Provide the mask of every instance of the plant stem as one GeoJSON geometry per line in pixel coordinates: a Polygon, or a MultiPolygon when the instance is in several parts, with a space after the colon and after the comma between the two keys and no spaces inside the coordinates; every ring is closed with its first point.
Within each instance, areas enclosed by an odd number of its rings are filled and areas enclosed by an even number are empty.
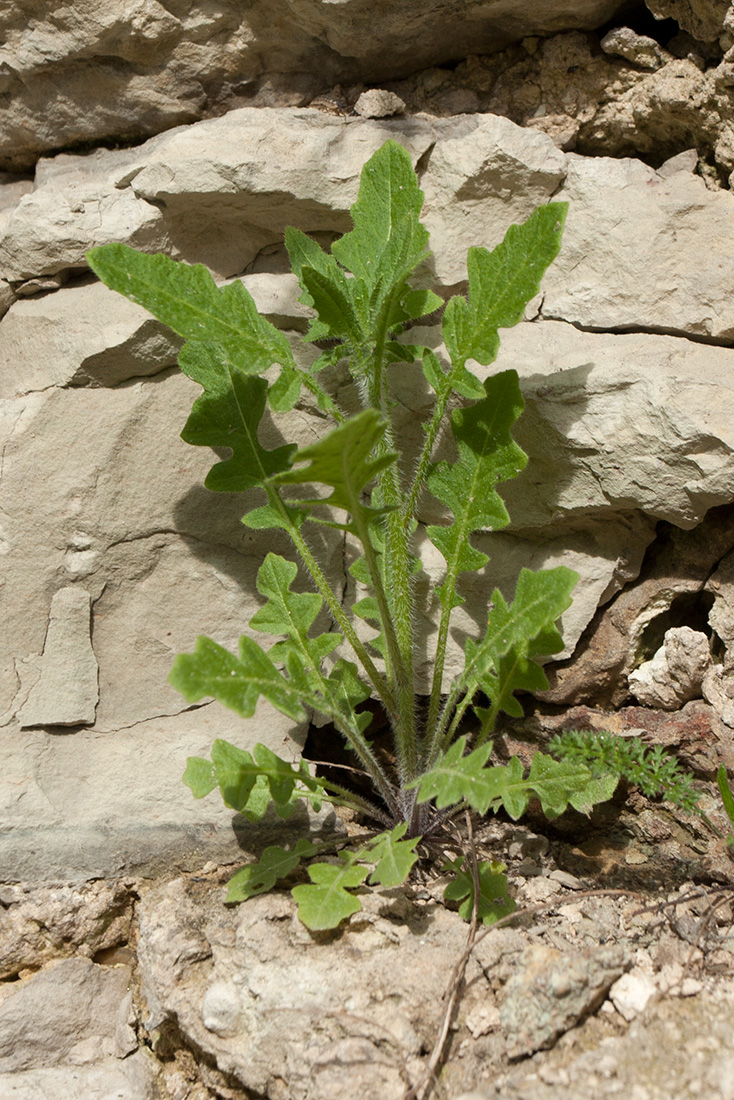
{"type": "MultiPolygon", "coordinates": [[[[271,486],[265,485],[270,503],[279,513],[300,555],[331,612],[362,664],[374,687],[390,713],[395,713],[394,698],[390,689],[375,667],[364,646],[358,638],[337,597],[327,580],[276,490],[271,486]]],[[[397,810],[393,789],[386,775],[360,731],[354,727],[344,732],[363,765],[388,805],[397,810]]],[[[339,716],[340,726],[344,721],[343,716],[339,716]]]]}
{"type": "MultiPolygon", "coordinates": [[[[394,729],[401,785],[411,781],[417,774],[418,763],[413,662],[413,607],[410,580],[408,537],[403,525],[402,512],[404,501],[396,462],[384,469],[379,476],[383,504],[393,509],[386,517],[386,546],[388,566],[386,573],[391,583],[391,607],[398,652],[394,666],[395,686],[398,704],[398,714],[394,729]]],[[[388,396],[384,382],[385,363],[384,356],[387,333],[387,320],[393,307],[393,294],[384,303],[372,358],[370,398],[388,426],[378,451],[382,453],[393,450],[394,434],[388,396]]],[[[385,627],[392,626],[388,609],[385,627]]]]}

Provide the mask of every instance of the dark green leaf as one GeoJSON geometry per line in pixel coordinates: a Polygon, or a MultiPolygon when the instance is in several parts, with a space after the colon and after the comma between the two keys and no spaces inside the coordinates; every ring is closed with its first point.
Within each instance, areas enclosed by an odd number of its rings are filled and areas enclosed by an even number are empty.
{"type": "MultiPolygon", "coordinates": [[[[488,926],[515,911],[515,902],[510,898],[507,879],[503,872],[507,869],[503,863],[483,861],[478,864],[479,895],[477,906],[478,919],[488,926]]],[[[447,868],[455,873],[456,877],[448,884],[444,891],[445,900],[451,902],[461,902],[459,909],[460,916],[467,921],[471,919],[474,907],[475,884],[472,875],[462,858],[448,862],[447,868]]]]}
{"type": "Polygon", "coordinates": [[[232,456],[214,466],[205,480],[206,487],[214,491],[239,492],[254,487],[261,487],[268,478],[288,468],[297,448],[293,443],[269,451],[260,446],[258,428],[266,403],[267,383],[264,379],[246,376],[221,364],[215,347],[191,342],[182,349],[179,359],[181,370],[204,388],[204,392],[196,401],[181,435],[185,442],[197,446],[232,448],[232,456]]]}
{"type": "Polygon", "coordinates": [[[276,882],[287,877],[299,864],[303,859],[314,855],[318,849],[307,839],[301,837],[291,851],[275,846],[267,847],[258,862],[246,866],[237,871],[229,880],[226,902],[231,903],[241,902],[255,896],[272,890],[276,882]]]}

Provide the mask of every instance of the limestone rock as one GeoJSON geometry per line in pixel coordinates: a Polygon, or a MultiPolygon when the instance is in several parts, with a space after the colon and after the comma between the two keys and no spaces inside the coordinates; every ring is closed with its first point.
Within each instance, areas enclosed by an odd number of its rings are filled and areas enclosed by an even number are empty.
{"type": "MultiPolygon", "coordinates": [[[[725,668],[717,663],[708,669],[703,679],[702,690],[703,697],[714,709],[723,722],[730,728],[734,728],[734,673],[731,667],[725,668]]],[[[729,661],[731,661],[731,653],[728,653],[729,661]]]]}
{"type": "Polygon", "coordinates": [[[650,1000],[656,994],[656,986],[652,975],[638,966],[623,975],[615,982],[609,991],[610,1000],[619,1013],[629,1022],[642,1013],[650,1000]]]}
{"type": "Polygon", "coordinates": [[[569,153],[566,178],[558,197],[570,201],[562,250],[543,281],[543,315],[590,329],[629,329],[686,334],[734,343],[734,304],[727,288],[734,279],[734,259],[727,244],[734,232],[734,195],[727,191],[708,191],[702,179],[683,171],[661,179],[653,169],[639,161],[581,157],[569,153]]]}
{"type": "Polygon", "coordinates": [[[526,948],[518,961],[516,969],[506,986],[501,1012],[502,1027],[505,1033],[507,1054],[511,1058],[521,1057],[552,1045],[557,1038],[600,1004],[610,987],[630,965],[621,945],[599,946],[578,952],[564,951],[536,944],[526,948]]]}
{"type": "Polygon", "coordinates": [[[716,40],[722,32],[724,21],[730,9],[730,0],[645,0],[646,5],[657,19],[671,18],[676,20],[684,31],[690,33],[693,37],[706,42],[716,40]]]}
{"type": "Polygon", "coordinates": [[[479,244],[492,248],[501,241],[511,224],[525,220],[538,205],[548,202],[556,193],[566,174],[565,157],[546,135],[524,129],[499,116],[488,115],[436,121],[435,126],[439,138],[420,182],[425,194],[424,219],[431,235],[430,245],[433,255],[430,264],[435,278],[447,288],[466,282],[466,255],[469,247],[479,244]]]}
{"type": "Polygon", "coordinates": [[[20,733],[16,724],[5,725],[0,753],[0,862],[3,880],[14,882],[76,881],[133,874],[166,874],[175,869],[199,866],[209,858],[223,863],[237,857],[237,844],[246,851],[268,843],[280,843],[294,831],[323,828],[332,833],[338,827],[330,810],[314,817],[300,810],[287,822],[270,813],[258,826],[245,822],[224,805],[218,792],[196,801],[181,780],[189,756],[209,757],[214,740],[221,737],[247,749],[259,740],[286,759],[297,759],[306,732],[263,702],[249,723],[217,704],[204,704],[177,715],[141,722],[113,734],[86,730],[51,741],[44,729],[20,733]]]}
{"type": "Polygon", "coordinates": [[[27,280],[39,275],[52,275],[65,269],[86,269],[85,253],[92,246],[118,241],[150,251],[171,251],[171,245],[161,224],[161,212],[150,204],[138,202],[131,190],[116,185],[136,159],[136,152],[127,150],[111,151],[100,149],[84,156],[62,154],[37,170],[35,190],[24,195],[0,228],[0,269],[9,282],[27,280]]]}
{"type": "MultiPolygon", "coordinates": [[[[175,1019],[184,1036],[247,1090],[264,1095],[318,1095],[319,1100],[338,1100],[351,1094],[395,1100],[404,1094],[407,1072],[414,1080],[422,1068],[421,1050],[430,1049],[441,1006],[441,994],[466,938],[466,926],[457,916],[431,901],[414,901],[402,890],[363,895],[364,909],[343,930],[323,937],[310,934],[296,919],[293,899],[279,892],[256,898],[233,910],[222,907],[222,888],[177,880],[149,891],[141,901],[139,956],[148,1027],[161,1027],[175,1019]]],[[[481,966],[491,967],[500,938],[496,936],[481,941],[469,963],[467,1011],[493,998],[481,966]]]]}
{"type": "Polygon", "coordinates": [[[64,289],[54,294],[19,301],[11,307],[0,328],[0,360],[13,364],[13,372],[0,378],[0,397],[12,397],[49,387],[87,384],[109,386],[116,385],[130,378],[150,375],[175,364],[181,341],[167,328],[152,318],[148,312],[120,295],[111,293],[103,284],[96,282],[64,289]]]}
{"type": "Polygon", "coordinates": [[[55,964],[24,981],[7,986],[0,1004],[0,1073],[12,1073],[35,1068],[46,1068],[66,1064],[78,1065],[93,1064],[102,1056],[123,1057],[131,1052],[126,1028],[130,1004],[128,989],[131,977],[129,967],[102,968],[83,958],[72,958],[55,964]]]}
{"type": "Polygon", "coordinates": [[[133,902],[129,892],[118,882],[99,881],[76,885],[62,884],[40,885],[6,885],[0,887],[0,902],[3,908],[3,930],[0,942],[0,979],[12,978],[25,970],[39,968],[53,959],[80,953],[88,957],[128,941],[133,902]]]}
{"type": "Polygon", "coordinates": [[[165,5],[153,0],[132,4],[65,1],[55,5],[52,16],[41,3],[19,10],[9,7],[0,18],[0,90],[7,95],[0,116],[0,170],[25,171],[42,153],[98,140],[140,140],[161,131],[248,103],[275,106],[304,104],[325,87],[345,80],[371,82],[393,78],[474,53],[492,53],[528,35],[547,35],[575,27],[590,29],[603,25],[619,6],[619,0],[500,0],[485,0],[469,9],[457,0],[442,0],[421,10],[408,0],[397,0],[377,16],[370,0],[348,0],[335,6],[315,0],[259,0],[240,10],[219,0],[203,8],[180,3],[165,5]]]}
{"type": "Polygon", "coordinates": [[[37,1068],[16,1073],[0,1073],[0,1091],[14,1100],[67,1100],[71,1097],[82,1097],[86,1100],[157,1100],[161,1094],[161,1069],[148,1050],[140,1049],[124,1059],[103,1058],[91,1065],[65,1065],[52,1068],[37,1068]]]}
{"type": "Polygon", "coordinates": [[[39,664],[39,678],[34,684],[19,713],[21,728],[46,725],[55,726],[93,725],[98,697],[98,668],[90,637],[90,594],[82,588],[67,586],[55,592],[52,600],[44,648],[39,664]]]}
{"type": "Polygon", "coordinates": [[[659,68],[669,57],[666,53],[654,39],[639,34],[626,27],[621,27],[608,32],[601,41],[600,46],[606,53],[623,57],[642,68],[654,70],[659,68]]]}
{"type": "Polygon", "coordinates": [[[630,674],[628,681],[631,692],[641,704],[666,710],[674,710],[692,699],[700,697],[704,676],[711,662],[710,644],[707,635],[685,626],[668,630],[665,635],[663,644],[650,661],[645,662],[630,674]]]}
{"type": "Polygon", "coordinates": [[[541,697],[556,704],[591,703],[604,706],[618,706],[628,698],[627,677],[639,659],[639,654],[658,648],[671,621],[682,625],[688,620],[699,627],[708,621],[726,637],[724,625],[715,626],[704,590],[708,579],[734,544],[734,512],[729,505],[709,510],[703,521],[690,531],[666,527],[652,545],[638,580],[629,585],[605,606],[600,606],[571,662],[548,668],[551,688],[541,697]]]}
{"type": "Polygon", "coordinates": [[[374,118],[389,117],[403,112],[405,108],[404,102],[394,93],[380,89],[370,89],[360,95],[355,104],[354,109],[357,114],[365,118],[374,118]]]}

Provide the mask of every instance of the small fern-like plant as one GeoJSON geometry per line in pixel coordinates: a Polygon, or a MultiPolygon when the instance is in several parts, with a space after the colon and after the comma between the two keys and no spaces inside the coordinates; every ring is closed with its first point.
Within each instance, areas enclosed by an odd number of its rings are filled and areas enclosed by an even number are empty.
{"type": "MultiPolygon", "coordinates": [[[[509,369],[480,380],[470,364],[491,365],[499,352],[499,329],[517,324],[560,246],[567,204],[551,202],[511,229],[493,252],[478,246],[468,252],[468,293],[446,301],[441,325],[446,356],[411,341],[410,325],[445,305],[433,291],[412,286],[410,278],[427,257],[428,232],[420,221],[423,198],[408,152],[390,140],[364,166],[351,229],[326,251],[298,229],[286,230],[286,247],[313,319],[304,341],[326,345],[309,370],[298,364],[286,336],[261,316],[240,280],[218,287],[207,270],[112,243],[89,252],[89,265],[111,287],[140,304],[186,339],[179,358],[180,369],[203,388],[181,435],[190,445],[229,449],[232,456],[216,463],[204,482],[213,491],[242,493],[245,526],[286,531],[311,583],[309,591],[295,590],[297,563],[268,552],[256,580],[264,604],[250,620],[251,631],[277,639],[266,649],[248,632],[234,654],[206,636],[176,661],[169,680],[191,704],[212,696],[248,719],[261,696],[297,723],[316,710],[336,726],[375,791],[371,799],[256,745],[250,752],[218,739],[209,759],[190,758],[184,779],[198,799],[218,787],[226,804],[254,822],[271,806],[286,819],[300,800],[349,806],[378,830],[355,849],[308,865],[309,881],[293,888],[301,920],[312,929],[332,928],[360,908],[358,890],[366,883],[395,886],[404,881],[418,858],[420,839],[438,837],[451,816],[464,806],[482,814],[502,808],[515,819],[523,814],[532,796],[552,818],[571,806],[584,811],[614,793],[616,775],[595,775],[587,764],[537,753],[527,776],[519,759],[491,766],[491,735],[499,714],[522,715],[516,693],[548,686],[538,660],[563,648],[556,621],[569,606],[577,575],[567,568],[520,572],[512,603],[494,589],[485,634],[466,643],[464,666],[445,694],[443,688],[452,613],[465,601],[456,587],[464,573],[484,571],[489,559],[471,540],[473,533],[499,530],[510,521],[496,485],[518,475],[528,459],[509,433],[523,406],[517,375],[509,369]],[[447,516],[424,530],[445,561],[430,699],[426,709],[417,705],[415,669],[416,576],[422,568],[414,546],[420,500],[427,498],[447,516]],[[400,453],[394,421],[394,375],[418,360],[433,394],[433,411],[424,426],[422,448],[413,462],[400,453]],[[318,523],[348,532],[362,552],[350,571],[368,594],[348,606],[329,581],[308,536],[318,523]],[[332,426],[320,440],[299,450],[293,443],[266,449],[257,432],[267,404],[276,417],[291,410],[304,392],[332,426]],[[350,417],[322,379],[344,359],[361,395],[362,409],[350,417]],[[367,735],[369,697],[381,700],[393,732],[394,760],[379,755],[367,735]],[[436,462],[436,444],[448,421],[457,457],[436,462]],[[462,729],[470,709],[479,726],[470,748],[462,729]],[[314,627],[325,605],[334,628],[320,634],[314,627]],[[369,642],[357,619],[375,629],[369,642]],[[352,657],[333,654],[345,641],[352,657]]],[[[449,861],[448,898],[489,923],[511,910],[502,865],[482,861],[477,874],[459,857],[449,861]]],[[[305,836],[289,848],[270,846],[258,862],[237,872],[229,884],[229,901],[243,900],[272,887],[322,850],[305,836]]]]}

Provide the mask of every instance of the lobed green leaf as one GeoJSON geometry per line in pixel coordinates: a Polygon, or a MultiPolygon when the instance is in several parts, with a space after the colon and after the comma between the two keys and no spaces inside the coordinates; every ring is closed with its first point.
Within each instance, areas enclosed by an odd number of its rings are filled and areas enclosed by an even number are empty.
{"type": "Polygon", "coordinates": [[[243,635],[239,641],[239,657],[205,636],[200,636],[197,640],[194,652],[190,654],[181,654],[176,658],[168,682],[190,702],[196,702],[206,696],[211,696],[246,719],[254,714],[258,700],[262,696],[294,721],[305,721],[306,714],[296,694],[270,658],[253,639],[243,635]]]}
{"type": "Polygon", "coordinates": [[[515,371],[506,371],[488,379],[483,385],[484,398],[469,408],[456,410],[452,415],[451,422],[459,456],[455,463],[442,462],[433,468],[427,479],[428,490],[453,512],[453,521],[445,526],[428,526],[425,532],[447,561],[447,580],[438,590],[443,604],[450,599],[454,605],[462,601],[455,592],[455,580],[460,572],[479,570],[488,560],[487,556],[472,546],[468,537],[477,530],[499,530],[509,522],[509,516],[496,488],[497,483],[513,477],[526,465],[527,457],[511,437],[510,428],[522,411],[523,403],[515,371]]]}
{"type": "Polygon", "coordinates": [[[498,329],[513,326],[521,320],[527,303],[538,293],[542,276],[559,251],[568,203],[550,203],[538,208],[523,224],[510,226],[502,242],[491,252],[481,247],[469,248],[467,261],[469,284],[468,301],[457,296],[448,302],[443,319],[443,338],[452,360],[459,363],[469,358],[488,366],[496,357],[499,346],[498,329]]]}
{"type": "Polygon", "coordinates": [[[298,446],[289,444],[270,450],[263,448],[258,439],[258,429],[265,407],[268,382],[259,378],[245,376],[235,370],[223,369],[215,349],[205,344],[192,343],[186,344],[179,356],[179,363],[183,372],[203,387],[204,392],[194,403],[192,411],[181,434],[183,440],[192,445],[214,448],[227,447],[233,452],[231,457],[214,465],[205,481],[205,486],[212,491],[239,492],[255,487],[262,487],[267,479],[289,468],[298,446]]]}
{"type": "MultiPolygon", "coordinates": [[[[317,442],[298,451],[291,461],[295,464],[307,463],[277,474],[271,480],[271,484],[278,485],[309,482],[324,484],[333,490],[327,498],[316,497],[296,502],[299,509],[326,505],[345,510],[353,517],[359,514],[369,521],[376,518],[386,509],[375,509],[363,503],[361,497],[363,491],[378,473],[396,460],[397,454],[389,451],[378,458],[371,457],[373,450],[384,437],[386,426],[376,409],[366,409],[330,432],[317,442]]],[[[353,531],[353,524],[346,523],[339,525],[353,531]]]]}
{"type": "Polygon", "coordinates": [[[339,864],[327,863],[314,863],[307,870],[312,883],[295,886],[291,893],[298,904],[298,917],[312,931],[333,929],[350,916],[361,909],[361,901],[348,891],[362,885],[369,872],[368,868],[357,866],[352,854],[343,854],[339,864]]]}
{"type": "Polygon", "coordinates": [[[388,888],[398,886],[405,882],[412,868],[419,858],[414,850],[421,838],[415,837],[405,840],[404,836],[407,829],[407,822],[402,822],[391,831],[381,834],[371,842],[365,858],[377,861],[377,865],[371,875],[369,881],[371,885],[381,885],[388,888]]]}
{"type": "MultiPolygon", "coordinates": [[[[477,904],[477,917],[486,925],[494,924],[500,919],[514,912],[516,905],[510,897],[507,879],[504,873],[506,866],[499,862],[482,861],[477,866],[479,889],[477,904]]],[[[465,859],[459,858],[447,862],[446,869],[454,872],[455,877],[446,887],[443,895],[445,900],[451,902],[460,902],[459,915],[465,920],[470,920],[474,910],[475,884],[473,877],[465,859]]]]}
{"type": "Polygon", "coordinates": [[[318,851],[317,847],[305,838],[300,838],[293,849],[289,850],[276,846],[269,846],[263,852],[259,861],[241,868],[229,879],[226,899],[226,903],[235,903],[244,901],[252,897],[272,890],[277,882],[285,878],[306,858],[313,856],[318,851]]]}

